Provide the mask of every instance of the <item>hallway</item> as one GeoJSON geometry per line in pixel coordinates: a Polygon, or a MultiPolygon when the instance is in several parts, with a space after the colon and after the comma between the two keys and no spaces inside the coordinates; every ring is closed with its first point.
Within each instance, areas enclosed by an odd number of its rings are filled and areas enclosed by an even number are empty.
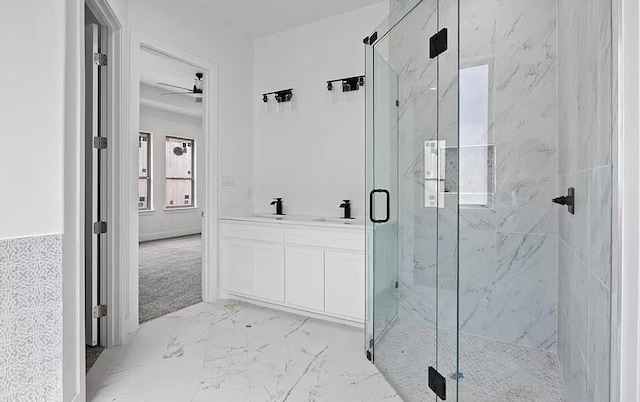
{"type": "Polygon", "coordinates": [[[114,365],[93,400],[97,402],[118,401],[152,401],[156,402],[207,401],[241,402],[246,401],[331,401],[335,402],[374,401],[400,401],[400,399],[373,365],[365,359],[362,347],[363,334],[359,329],[227,300],[211,304],[201,303],[143,324],[114,365]]]}

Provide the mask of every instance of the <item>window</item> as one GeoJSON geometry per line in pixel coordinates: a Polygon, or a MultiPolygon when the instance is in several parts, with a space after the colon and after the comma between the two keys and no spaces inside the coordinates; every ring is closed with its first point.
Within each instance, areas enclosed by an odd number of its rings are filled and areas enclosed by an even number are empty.
{"type": "Polygon", "coordinates": [[[194,153],[195,147],[194,140],[167,136],[166,139],[165,157],[166,161],[166,189],[165,208],[195,207],[194,194],[195,185],[194,180],[194,153]]]}
{"type": "Polygon", "coordinates": [[[139,135],[139,200],[138,204],[139,210],[147,210],[151,209],[151,170],[150,165],[151,157],[150,134],[142,132],[139,135]]]}

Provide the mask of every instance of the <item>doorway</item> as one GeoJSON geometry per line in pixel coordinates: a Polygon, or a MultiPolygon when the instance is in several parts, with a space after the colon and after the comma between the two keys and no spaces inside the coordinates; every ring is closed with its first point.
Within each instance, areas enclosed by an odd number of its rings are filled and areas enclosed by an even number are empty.
{"type": "Polygon", "coordinates": [[[202,70],[192,65],[144,47],[140,53],[140,87],[138,147],[138,215],[139,219],[138,240],[138,260],[139,322],[142,323],[184,308],[202,301],[203,255],[202,238],[203,198],[207,186],[205,171],[206,164],[203,96],[206,77],[202,70]]]}

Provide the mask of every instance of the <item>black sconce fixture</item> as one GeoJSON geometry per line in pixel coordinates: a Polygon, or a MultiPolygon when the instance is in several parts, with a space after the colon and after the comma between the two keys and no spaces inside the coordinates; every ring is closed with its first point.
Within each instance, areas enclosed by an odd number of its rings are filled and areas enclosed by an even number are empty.
{"type": "Polygon", "coordinates": [[[278,103],[288,102],[292,100],[293,93],[293,89],[286,89],[288,90],[284,90],[267,93],[263,94],[263,102],[268,102],[268,95],[270,95],[275,94],[274,100],[275,99],[278,103]]]}
{"type": "Polygon", "coordinates": [[[342,88],[343,92],[348,92],[355,91],[359,90],[360,87],[365,85],[365,76],[357,76],[353,77],[345,78],[327,81],[327,89],[332,92],[333,88],[333,82],[342,82],[342,88]]]}
{"type": "Polygon", "coordinates": [[[203,92],[203,82],[202,80],[204,75],[203,74],[198,72],[197,74],[196,72],[196,78],[194,81],[193,93],[196,94],[202,94],[203,92]]]}

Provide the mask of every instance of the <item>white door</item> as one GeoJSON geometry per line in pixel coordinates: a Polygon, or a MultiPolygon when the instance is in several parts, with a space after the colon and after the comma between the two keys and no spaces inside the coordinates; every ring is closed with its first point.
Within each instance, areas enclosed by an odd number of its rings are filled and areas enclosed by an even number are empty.
{"type": "Polygon", "coordinates": [[[251,240],[222,239],[221,244],[221,263],[223,271],[225,274],[225,290],[245,295],[251,295],[253,292],[254,274],[253,247],[251,240]]]}
{"type": "Polygon", "coordinates": [[[285,279],[285,252],[283,244],[254,242],[253,246],[255,266],[255,286],[254,295],[263,299],[283,303],[285,300],[285,291],[284,287],[285,279]]]}
{"type": "Polygon", "coordinates": [[[325,308],[326,312],[353,319],[364,323],[365,296],[364,294],[365,288],[365,268],[364,253],[356,252],[325,251],[325,308]]]}
{"type": "Polygon", "coordinates": [[[299,246],[287,246],[286,271],[286,303],[308,309],[319,311],[324,311],[324,251],[321,249],[299,246]]]}

